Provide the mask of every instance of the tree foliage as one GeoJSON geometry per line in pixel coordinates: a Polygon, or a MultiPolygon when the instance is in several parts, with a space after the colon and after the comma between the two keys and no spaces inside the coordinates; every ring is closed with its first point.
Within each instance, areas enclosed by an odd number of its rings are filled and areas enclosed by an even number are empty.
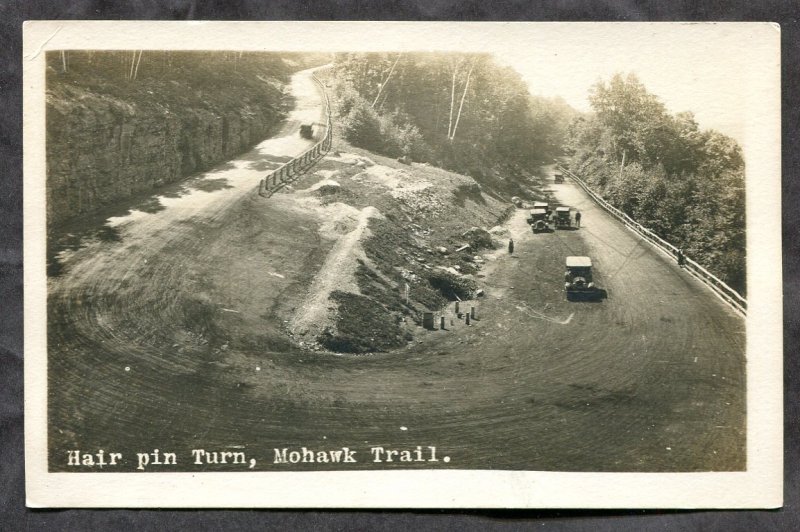
{"type": "Polygon", "coordinates": [[[682,112],[671,116],[656,96],[647,92],[642,83],[632,74],[624,77],[618,73],[607,82],[601,81],[591,89],[590,100],[594,113],[574,119],[567,129],[567,144],[572,167],[598,189],[604,197],[629,215],[667,240],[684,249],[685,254],[699,262],[741,292],[745,292],[745,223],[744,162],[741,149],[734,139],[712,130],[701,131],[691,112],[682,112]]]}
{"type": "Polygon", "coordinates": [[[343,135],[356,145],[389,154],[402,153],[422,161],[428,160],[442,166],[467,173],[482,173],[497,163],[526,166],[548,160],[561,153],[568,124],[574,112],[565,102],[532,97],[525,82],[512,68],[498,66],[487,54],[434,54],[430,53],[392,54],[336,54],[334,73],[338,116],[345,124],[343,135]],[[353,130],[360,125],[351,114],[356,107],[360,116],[367,114],[366,107],[371,108],[380,124],[380,138],[375,137],[374,124],[368,121],[362,123],[373,132],[365,136],[353,130]]]}

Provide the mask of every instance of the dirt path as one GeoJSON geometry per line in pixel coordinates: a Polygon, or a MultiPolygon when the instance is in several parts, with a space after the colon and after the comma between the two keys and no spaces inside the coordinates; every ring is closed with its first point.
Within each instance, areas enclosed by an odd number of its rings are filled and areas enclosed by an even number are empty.
{"type": "Polygon", "coordinates": [[[290,325],[290,329],[295,335],[304,336],[311,342],[329,325],[333,322],[329,295],[336,290],[354,293],[360,293],[354,275],[358,260],[367,260],[361,245],[370,219],[374,217],[380,217],[380,213],[373,207],[366,207],[359,212],[352,230],[338,238],[317,275],[316,275],[302,304],[297,311],[290,325]]]}

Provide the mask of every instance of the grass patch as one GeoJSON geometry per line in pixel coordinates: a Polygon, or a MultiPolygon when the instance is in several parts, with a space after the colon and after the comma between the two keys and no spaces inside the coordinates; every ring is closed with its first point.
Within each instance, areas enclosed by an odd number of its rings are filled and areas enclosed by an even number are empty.
{"type": "Polygon", "coordinates": [[[381,277],[359,260],[359,265],[356,270],[355,275],[361,294],[379,301],[390,311],[400,313],[413,318],[417,321],[419,321],[418,311],[412,306],[406,304],[404,298],[401,293],[401,288],[404,281],[401,276],[397,273],[393,284],[381,277]]]}
{"type": "Polygon", "coordinates": [[[347,188],[340,186],[326,184],[320,187],[316,191],[316,196],[320,198],[320,203],[323,205],[327,205],[338,202],[352,205],[356,204],[357,194],[347,188]]]}
{"type": "Polygon", "coordinates": [[[364,353],[385,351],[403,346],[411,339],[411,335],[403,329],[396,315],[392,314],[388,309],[369,297],[338,291],[334,291],[329,298],[338,304],[338,314],[335,334],[328,330],[324,331],[318,338],[319,343],[329,350],[344,353],[364,353]]]}
{"type": "MultiPolygon", "coordinates": [[[[364,243],[364,250],[384,275],[396,281],[398,286],[403,286],[406,281],[409,285],[409,297],[411,301],[421,304],[428,310],[434,311],[442,308],[449,299],[427,281],[430,271],[411,261],[401,251],[415,251],[422,255],[422,251],[413,240],[408,230],[401,227],[391,220],[371,219],[370,224],[370,230],[373,236],[364,243]],[[399,266],[414,274],[416,280],[408,281],[401,276],[396,268],[399,266]]],[[[421,321],[420,312],[411,308],[411,316],[419,325],[421,321]]],[[[443,260],[434,256],[427,256],[430,263],[443,260]]]]}
{"type": "Polygon", "coordinates": [[[383,273],[390,277],[394,276],[395,272],[394,267],[399,266],[409,266],[407,258],[400,252],[404,250],[408,252],[418,248],[416,244],[412,239],[408,231],[397,226],[395,222],[388,219],[382,219],[372,218],[369,223],[369,227],[372,237],[366,240],[363,245],[365,251],[383,273]]]}

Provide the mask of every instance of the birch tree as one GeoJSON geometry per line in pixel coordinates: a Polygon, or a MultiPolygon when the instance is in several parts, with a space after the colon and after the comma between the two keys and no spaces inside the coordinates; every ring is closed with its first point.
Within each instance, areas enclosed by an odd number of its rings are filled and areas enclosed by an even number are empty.
{"type": "Polygon", "coordinates": [[[456,120],[451,133],[449,136],[449,140],[452,142],[454,140],[456,131],[458,126],[463,108],[470,82],[470,81],[475,64],[473,61],[468,72],[461,99],[456,120]]]}

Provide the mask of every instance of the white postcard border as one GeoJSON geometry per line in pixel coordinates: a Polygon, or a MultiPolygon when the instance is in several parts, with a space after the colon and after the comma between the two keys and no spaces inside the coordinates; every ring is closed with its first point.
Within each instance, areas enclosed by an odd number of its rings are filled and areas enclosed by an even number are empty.
{"type": "Polygon", "coordinates": [[[780,140],[780,30],[776,24],[758,23],[465,23],[361,22],[197,22],[37,21],[25,23],[23,53],[24,143],[25,425],[27,503],[32,507],[213,507],[380,508],[770,508],[782,505],[782,356],[782,326],[780,140]],[[747,333],[747,471],[731,473],[584,473],[456,470],[208,473],[51,473],[47,471],[47,399],[45,217],[44,51],[57,49],[161,49],[312,51],[452,50],[465,51],[494,51],[509,39],[535,50],[535,38],[569,38],[570,33],[587,31],[614,32],[622,29],[646,36],[655,32],[699,32],[711,39],[716,31],[738,32],[753,45],[741,64],[749,69],[747,97],[744,108],[748,129],[743,145],[747,167],[748,302],[747,333]]]}

